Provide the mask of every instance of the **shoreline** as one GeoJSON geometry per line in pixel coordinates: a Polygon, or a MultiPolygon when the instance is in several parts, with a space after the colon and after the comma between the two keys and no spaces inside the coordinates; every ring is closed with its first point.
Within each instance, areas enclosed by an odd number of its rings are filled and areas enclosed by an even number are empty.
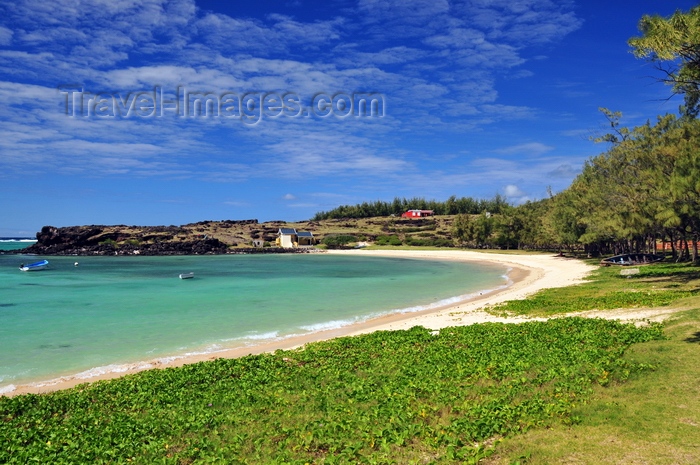
{"type": "Polygon", "coordinates": [[[216,352],[169,357],[126,365],[121,369],[86,377],[80,376],[91,371],[45,381],[13,386],[14,390],[0,391],[0,396],[13,396],[30,393],[38,394],[67,389],[81,384],[116,378],[150,369],[174,367],[221,358],[234,358],[302,347],[308,343],[346,336],[352,336],[383,330],[402,330],[421,325],[434,331],[449,326],[466,325],[487,322],[509,322],[514,323],[533,319],[525,317],[504,318],[491,315],[479,309],[508,300],[520,299],[542,289],[579,284],[594,267],[576,260],[548,255],[517,255],[448,250],[425,251],[421,250],[359,250],[328,251],[332,254],[449,261],[486,262],[508,266],[508,283],[495,289],[475,295],[468,295],[466,299],[438,307],[416,312],[393,313],[339,328],[247,346],[223,349],[216,352]]]}

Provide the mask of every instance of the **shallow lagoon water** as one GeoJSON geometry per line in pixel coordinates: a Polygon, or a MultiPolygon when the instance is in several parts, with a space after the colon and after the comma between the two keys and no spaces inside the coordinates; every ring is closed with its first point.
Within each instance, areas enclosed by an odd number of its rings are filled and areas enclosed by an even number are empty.
{"type": "Polygon", "coordinates": [[[40,257],[0,254],[0,391],[11,385],[42,381],[95,369],[119,371],[124,364],[186,354],[212,352],[227,347],[238,347],[343,326],[396,311],[417,311],[447,303],[453,298],[505,285],[505,267],[484,264],[322,254],[297,255],[245,255],[146,257],[40,257]],[[37,272],[19,272],[18,265],[49,258],[50,268],[37,272]],[[195,279],[180,280],[178,273],[195,272],[195,279]]]}

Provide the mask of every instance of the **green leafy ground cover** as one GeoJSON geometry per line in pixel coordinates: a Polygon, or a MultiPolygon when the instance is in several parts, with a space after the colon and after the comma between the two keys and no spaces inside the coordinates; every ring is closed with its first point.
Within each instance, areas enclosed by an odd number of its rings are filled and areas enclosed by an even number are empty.
{"type": "Polygon", "coordinates": [[[700,295],[700,270],[688,264],[680,264],[671,263],[639,267],[639,273],[628,277],[619,273],[626,268],[614,267],[602,267],[594,271],[584,284],[562,288],[546,289],[524,300],[508,301],[490,309],[491,313],[510,315],[548,316],[559,314],[597,309],[602,310],[623,308],[654,307],[666,306],[681,299],[700,295]]]}
{"type": "Polygon", "coordinates": [[[656,366],[655,370],[632,373],[625,383],[610,382],[606,387],[595,386],[589,402],[580,404],[571,414],[581,419],[577,425],[554,425],[546,429],[532,429],[526,433],[505,438],[498,446],[495,454],[483,461],[484,465],[510,465],[517,463],[532,465],[561,464],[595,465],[612,464],[697,465],[700,461],[700,315],[700,308],[676,313],[665,325],[664,333],[666,338],[632,346],[623,356],[626,361],[656,366]]]}
{"type": "Polygon", "coordinates": [[[154,370],[45,395],[29,395],[0,399],[0,463],[96,463],[349,464],[474,463],[487,456],[498,438],[522,433],[534,427],[581,422],[579,410],[598,386],[616,383],[648,369],[650,365],[622,357],[631,344],[661,339],[663,330],[657,324],[644,328],[599,319],[564,318],[545,322],[530,322],[517,325],[485,324],[445,329],[436,334],[418,326],[408,331],[384,332],[311,344],[306,349],[195,364],[176,369],[154,370]]]}

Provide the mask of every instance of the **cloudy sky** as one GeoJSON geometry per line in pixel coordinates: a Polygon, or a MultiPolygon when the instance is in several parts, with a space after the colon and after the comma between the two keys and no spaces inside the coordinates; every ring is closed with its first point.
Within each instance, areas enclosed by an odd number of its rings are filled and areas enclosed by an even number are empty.
{"type": "Polygon", "coordinates": [[[667,100],[670,89],[654,81],[654,67],[633,57],[625,41],[637,33],[637,22],[644,13],[668,14],[694,6],[694,1],[526,0],[264,0],[227,2],[210,0],[18,0],[0,3],[0,236],[31,236],[44,225],[111,224],[179,224],[210,219],[301,220],[339,205],[414,196],[443,200],[451,195],[489,198],[498,193],[516,204],[567,188],[586,159],[606,149],[588,140],[606,130],[599,106],[624,112],[626,125],[637,125],[659,114],[676,111],[679,99],[667,100]]]}

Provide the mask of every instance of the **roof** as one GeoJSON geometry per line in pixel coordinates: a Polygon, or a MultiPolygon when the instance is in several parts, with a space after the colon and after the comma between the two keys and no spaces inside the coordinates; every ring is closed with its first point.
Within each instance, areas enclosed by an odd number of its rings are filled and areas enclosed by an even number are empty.
{"type": "Polygon", "coordinates": [[[278,232],[278,234],[288,235],[292,235],[297,234],[296,230],[292,228],[280,228],[278,232]]]}
{"type": "Polygon", "coordinates": [[[311,232],[303,231],[298,231],[297,234],[298,237],[313,237],[313,235],[311,232]]]}

